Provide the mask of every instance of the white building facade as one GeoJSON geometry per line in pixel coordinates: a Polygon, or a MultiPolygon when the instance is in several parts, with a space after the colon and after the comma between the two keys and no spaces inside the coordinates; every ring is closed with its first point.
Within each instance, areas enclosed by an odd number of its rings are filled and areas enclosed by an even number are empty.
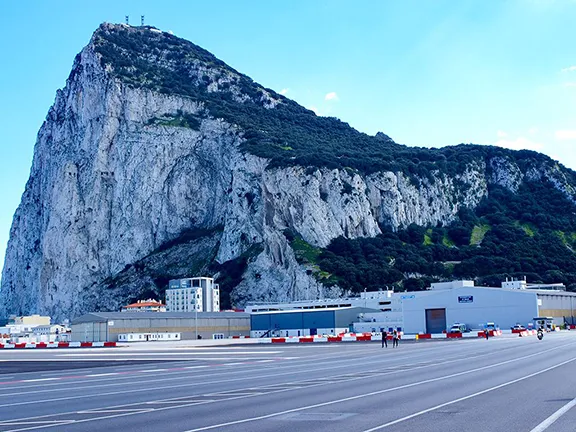
{"type": "Polygon", "coordinates": [[[301,301],[278,304],[273,303],[247,306],[245,311],[249,313],[271,311],[355,307],[365,308],[363,312],[358,314],[353,325],[353,331],[360,332],[399,329],[408,334],[429,333],[440,333],[447,330],[455,323],[465,324],[472,329],[480,329],[488,322],[494,322],[502,329],[508,329],[517,324],[528,326],[537,317],[551,317],[553,322],[558,325],[574,322],[574,308],[576,304],[576,293],[566,292],[560,284],[538,285],[518,281],[502,283],[502,287],[485,287],[475,286],[474,281],[459,281],[433,283],[429,289],[424,291],[395,293],[391,291],[365,292],[354,298],[301,301]]]}
{"type": "Polygon", "coordinates": [[[406,296],[402,293],[395,293],[389,290],[380,291],[362,292],[359,297],[354,297],[338,299],[325,299],[317,300],[297,301],[286,303],[270,303],[259,305],[255,304],[246,306],[245,311],[251,313],[290,310],[325,310],[343,308],[363,308],[365,311],[359,314],[354,325],[354,331],[379,331],[383,329],[390,331],[395,328],[403,328],[403,314],[402,303],[406,296]]]}
{"type": "Polygon", "coordinates": [[[169,281],[169,287],[166,291],[166,312],[220,312],[220,292],[218,284],[215,284],[213,278],[203,277],[179,279],[169,281]]]}

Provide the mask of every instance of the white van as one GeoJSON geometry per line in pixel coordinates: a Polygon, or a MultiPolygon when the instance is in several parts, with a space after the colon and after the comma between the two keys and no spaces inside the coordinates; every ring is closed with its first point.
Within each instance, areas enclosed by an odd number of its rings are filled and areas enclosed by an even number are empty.
{"type": "Polygon", "coordinates": [[[499,330],[499,326],[497,325],[493,322],[487,322],[485,326],[485,330],[486,329],[490,331],[499,330]]]}
{"type": "Polygon", "coordinates": [[[450,327],[449,333],[462,333],[469,332],[470,330],[466,324],[458,323],[454,323],[451,328],[450,327]]]}

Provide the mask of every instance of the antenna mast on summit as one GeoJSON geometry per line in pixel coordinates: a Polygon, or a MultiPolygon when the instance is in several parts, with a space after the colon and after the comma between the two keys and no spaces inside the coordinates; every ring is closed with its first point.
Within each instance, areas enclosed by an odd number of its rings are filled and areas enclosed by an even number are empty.
{"type": "Polygon", "coordinates": [[[129,25],[129,17],[127,14],[125,17],[125,21],[126,25],[129,25]]]}
{"type": "Polygon", "coordinates": [[[144,15],[141,15],[141,26],[144,26],[144,15]]]}

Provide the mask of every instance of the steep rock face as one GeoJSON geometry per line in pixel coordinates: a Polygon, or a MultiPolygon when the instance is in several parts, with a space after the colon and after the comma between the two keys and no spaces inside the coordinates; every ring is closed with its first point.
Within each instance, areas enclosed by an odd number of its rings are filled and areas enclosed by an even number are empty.
{"type": "MultiPolygon", "coordinates": [[[[324,287],[306,266],[299,263],[284,233],[288,229],[297,232],[308,244],[324,248],[335,238],[373,237],[386,229],[398,230],[414,223],[420,225],[445,225],[456,219],[461,207],[474,208],[487,195],[489,184],[499,184],[514,192],[524,180],[546,179],[572,199],[575,191],[561,169],[546,164],[521,167],[512,159],[470,160],[456,175],[435,171],[427,178],[395,171],[362,172],[356,169],[270,165],[269,159],[251,154],[241,148],[246,139],[243,127],[212,115],[203,102],[187,96],[163,93],[120,80],[109,65],[103,64],[93,40],[77,57],[66,87],[60,91],[38,135],[30,177],[12,225],[0,291],[0,315],[36,313],[48,314],[57,319],[75,316],[90,309],[116,310],[121,304],[147,290],[155,290],[170,277],[192,276],[210,271],[215,264],[243,258],[247,265],[230,298],[239,306],[250,300],[271,301],[316,298],[343,294],[338,287],[324,287]],[[213,234],[167,250],[161,249],[189,229],[205,229],[213,234]],[[153,268],[156,278],[141,275],[137,266],[153,268]]],[[[217,69],[210,63],[195,61],[187,74],[193,82],[206,82],[208,93],[229,92],[238,104],[255,97],[245,95],[238,83],[243,77],[226,68],[217,69]]],[[[272,92],[258,87],[259,102],[266,110],[274,110],[283,102],[272,92]]],[[[177,68],[177,61],[163,59],[166,68],[177,68]]],[[[382,134],[376,138],[390,146],[393,142],[382,134]]],[[[103,26],[101,32],[115,27],[103,26]]]]}
{"type": "Polygon", "coordinates": [[[8,312],[25,313],[35,311],[61,316],[64,310],[73,314],[91,307],[79,301],[79,294],[84,288],[117,272],[190,226],[213,227],[222,223],[226,213],[228,190],[232,181],[231,163],[239,137],[233,127],[219,120],[204,119],[199,129],[146,124],[152,119],[174,114],[179,110],[194,114],[199,110],[198,105],[186,99],[157,94],[124,86],[106,76],[89,45],[76,61],[73,74],[65,90],[60,92],[39,134],[30,178],[25,195],[15,217],[3,275],[2,300],[8,312]]]}

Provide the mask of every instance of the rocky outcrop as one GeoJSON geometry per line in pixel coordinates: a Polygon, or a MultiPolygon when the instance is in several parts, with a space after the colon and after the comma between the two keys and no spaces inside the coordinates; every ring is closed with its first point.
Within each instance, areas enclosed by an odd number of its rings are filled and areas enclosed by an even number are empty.
{"type": "MultiPolygon", "coordinates": [[[[298,261],[283,232],[288,228],[297,232],[311,245],[325,248],[335,237],[353,238],[378,235],[384,229],[395,230],[412,224],[425,225],[447,224],[454,220],[462,207],[474,208],[487,193],[490,182],[515,190],[526,176],[535,175],[508,160],[479,161],[472,162],[454,176],[435,171],[430,179],[388,171],[365,174],[353,169],[333,169],[296,166],[270,167],[269,160],[242,151],[243,128],[210,115],[201,101],[127,84],[112,75],[91,43],[78,55],[66,87],[59,92],[38,135],[30,177],[12,225],[0,290],[0,315],[38,313],[52,315],[55,319],[70,318],[92,309],[116,310],[121,304],[147,290],[154,290],[167,279],[216,268],[211,263],[224,263],[242,257],[257,246],[258,253],[248,256],[246,269],[230,297],[239,305],[251,300],[278,301],[340,295],[339,287],[326,288],[298,261]],[[179,242],[166,250],[166,246],[190,229],[205,229],[209,233],[183,245],[179,242]],[[157,277],[142,277],[135,263],[155,269],[157,277]]],[[[195,79],[210,79],[209,90],[216,93],[236,79],[230,74],[217,73],[201,64],[195,79]]],[[[561,171],[534,168],[568,195],[574,190],[561,171]]],[[[262,104],[272,110],[280,102],[264,90],[262,104]]],[[[239,87],[232,86],[235,100],[245,100],[239,87]]],[[[392,142],[382,133],[379,139],[392,142]]]]}

